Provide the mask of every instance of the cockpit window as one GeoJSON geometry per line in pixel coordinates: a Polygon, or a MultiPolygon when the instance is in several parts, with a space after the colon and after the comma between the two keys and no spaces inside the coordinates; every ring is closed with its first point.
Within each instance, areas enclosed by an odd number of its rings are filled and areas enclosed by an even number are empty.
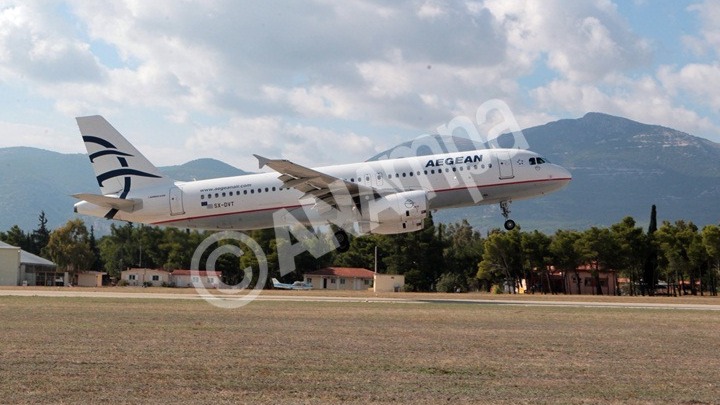
{"type": "Polygon", "coordinates": [[[530,165],[534,165],[538,164],[539,165],[544,163],[548,163],[550,162],[541,157],[532,157],[530,158],[529,159],[529,163],[530,165]]]}

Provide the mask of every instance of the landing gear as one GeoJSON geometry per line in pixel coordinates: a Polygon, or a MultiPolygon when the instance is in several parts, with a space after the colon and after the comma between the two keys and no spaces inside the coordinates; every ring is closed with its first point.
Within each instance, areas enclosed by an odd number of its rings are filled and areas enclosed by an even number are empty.
{"type": "Polygon", "coordinates": [[[350,242],[348,234],[342,229],[334,233],[334,237],[337,244],[337,251],[341,253],[347,252],[350,247],[350,242]]]}
{"type": "Polygon", "coordinates": [[[503,216],[506,220],[504,224],[505,229],[509,231],[513,230],[516,226],[516,222],[510,219],[509,218],[510,211],[509,206],[511,201],[501,201],[500,204],[501,211],[503,216]]]}

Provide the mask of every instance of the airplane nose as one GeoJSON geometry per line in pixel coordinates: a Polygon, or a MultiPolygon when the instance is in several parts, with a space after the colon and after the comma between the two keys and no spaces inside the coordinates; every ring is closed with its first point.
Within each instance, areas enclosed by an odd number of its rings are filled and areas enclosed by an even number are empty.
{"type": "Polygon", "coordinates": [[[572,180],[572,175],[569,170],[563,167],[558,165],[557,168],[558,173],[557,173],[556,177],[561,178],[565,178],[569,181],[570,180],[572,180]]]}

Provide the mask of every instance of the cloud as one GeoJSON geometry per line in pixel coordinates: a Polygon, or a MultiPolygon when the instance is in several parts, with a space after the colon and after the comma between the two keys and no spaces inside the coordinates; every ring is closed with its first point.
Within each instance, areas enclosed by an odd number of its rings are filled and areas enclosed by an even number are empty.
{"type": "Polygon", "coordinates": [[[72,31],[66,22],[40,7],[34,7],[32,2],[0,9],[0,80],[5,81],[13,80],[34,81],[45,83],[59,81],[80,83],[85,82],[96,82],[102,79],[102,70],[87,44],[74,38],[56,34],[60,32],[72,31]]]}
{"type": "Polygon", "coordinates": [[[315,166],[333,164],[355,162],[359,156],[369,157],[376,152],[375,143],[369,138],[349,131],[339,132],[314,126],[285,122],[279,117],[264,116],[251,118],[234,118],[225,125],[200,128],[186,143],[186,148],[202,155],[213,157],[236,164],[246,170],[257,170],[257,161],[251,154],[265,155],[270,158],[283,158],[292,160],[297,163],[315,166]]]}
{"type": "Polygon", "coordinates": [[[691,36],[689,35],[684,38],[685,42],[691,45],[696,53],[702,54],[707,52],[714,53],[716,57],[720,55],[720,10],[716,1],[707,0],[689,6],[688,11],[696,13],[700,23],[700,31],[698,36],[691,36]]]}
{"type": "Polygon", "coordinates": [[[544,60],[547,66],[562,75],[565,79],[579,82],[599,80],[623,70],[649,65],[652,51],[647,41],[634,34],[627,23],[618,13],[614,5],[607,1],[521,1],[508,2],[499,0],[490,0],[486,4],[492,13],[502,24],[507,33],[510,45],[535,60],[544,60]]]}

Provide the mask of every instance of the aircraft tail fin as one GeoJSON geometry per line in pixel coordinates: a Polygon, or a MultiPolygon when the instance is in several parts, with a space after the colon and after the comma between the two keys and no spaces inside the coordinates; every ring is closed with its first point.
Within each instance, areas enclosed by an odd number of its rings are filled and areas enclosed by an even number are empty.
{"type": "Polygon", "coordinates": [[[76,119],[100,188],[103,195],[116,194],[123,200],[131,190],[155,185],[172,184],[172,180],[166,177],[113,127],[110,123],[101,116],[76,117],[76,119]]]}

